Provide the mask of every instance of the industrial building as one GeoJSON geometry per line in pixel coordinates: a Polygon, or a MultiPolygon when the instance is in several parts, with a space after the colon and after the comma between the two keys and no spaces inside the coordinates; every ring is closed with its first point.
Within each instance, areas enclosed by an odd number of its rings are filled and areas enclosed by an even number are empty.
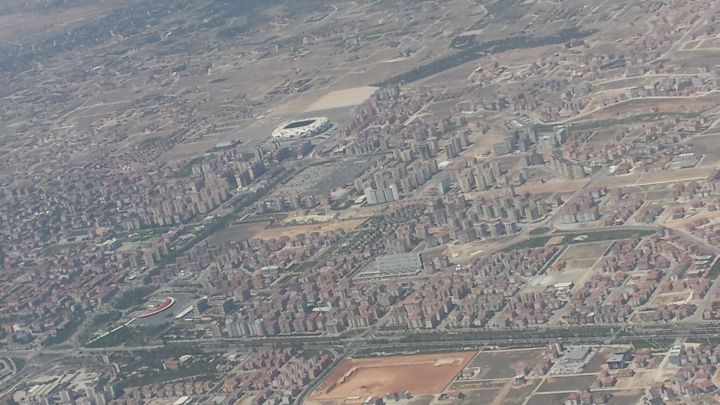
{"type": "Polygon", "coordinates": [[[414,274],[418,272],[422,269],[422,261],[419,253],[404,253],[398,254],[380,256],[376,258],[376,267],[381,274],[391,275],[414,274]]]}

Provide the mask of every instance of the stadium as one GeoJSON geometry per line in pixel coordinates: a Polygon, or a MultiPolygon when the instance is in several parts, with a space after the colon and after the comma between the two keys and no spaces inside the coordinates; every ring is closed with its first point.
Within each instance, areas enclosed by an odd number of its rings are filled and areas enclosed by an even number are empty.
{"type": "Polygon", "coordinates": [[[164,300],[154,307],[150,309],[146,312],[138,316],[138,318],[147,318],[160,313],[168,309],[175,304],[176,300],[172,297],[166,297],[164,300]]]}
{"type": "Polygon", "coordinates": [[[311,137],[321,134],[331,127],[330,121],[325,117],[316,117],[314,118],[308,118],[285,123],[273,131],[272,135],[274,139],[281,140],[286,140],[311,137]]]}

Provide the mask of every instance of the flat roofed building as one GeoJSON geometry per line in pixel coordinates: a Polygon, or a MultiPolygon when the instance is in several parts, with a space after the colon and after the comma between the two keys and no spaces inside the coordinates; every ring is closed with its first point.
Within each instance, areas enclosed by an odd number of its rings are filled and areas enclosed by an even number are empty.
{"type": "Polygon", "coordinates": [[[572,349],[567,353],[566,353],[564,357],[566,362],[584,362],[587,358],[590,352],[591,351],[589,347],[577,347],[572,349]]]}
{"type": "Polygon", "coordinates": [[[376,265],[379,272],[386,274],[395,274],[416,273],[422,269],[422,261],[419,253],[404,253],[398,254],[380,256],[376,258],[376,265]]]}

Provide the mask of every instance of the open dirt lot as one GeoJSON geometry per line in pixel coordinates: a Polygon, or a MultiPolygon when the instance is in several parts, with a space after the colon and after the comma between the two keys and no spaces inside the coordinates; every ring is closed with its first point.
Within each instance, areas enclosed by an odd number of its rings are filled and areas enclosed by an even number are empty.
{"type": "Polygon", "coordinates": [[[388,393],[409,391],[414,395],[425,395],[441,393],[452,380],[475,355],[475,351],[456,353],[435,354],[364,359],[348,359],[332,372],[310,397],[314,400],[342,399],[352,397],[384,396],[388,393]]]}
{"type": "Polygon", "coordinates": [[[499,394],[501,390],[499,389],[483,389],[469,392],[465,394],[467,396],[463,400],[454,399],[448,403],[454,405],[491,405],[495,399],[499,394]]]}
{"type": "Polygon", "coordinates": [[[599,242],[594,243],[571,245],[562,254],[548,269],[547,273],[539,280],[539,285],[550,286],[560,283],[572,282],[579,289],[595,272],[591,270],[594,265],[612,243],[613,242],[599,242]]]}
{"type": "Polygon", "coordinates": [[[366,86],[334,91],[333,91],[321,97],[311,104],[305,112],[319,111],[352,106],[359,105],[363,103],[367,99],[375,92],[376,87],[366,86]]]}
{"type": "Polygon", "coordinates": [[[720,38],[714,37],[716,38],[709,38],[704,40],[699,44],[692,49],[699,49],[708,50],[710,49],[715,50],[720,49],[720,38]]]}
{"type": "Polygon", "coordinates": [[[603,254],[612,243],[613,242],[598,242],[600,243],[579,244],[568,247],[562,255],[557,260],[566,262],[566,267],[570,269],[589,269],[603,254]]]}
{"type": "Polygon", "coordinates": [[[631,405],[636,404],[640,400],[643,395],[643,390],[638,389],[636,390],[624,390],[612,391],[612,398],[608,401],[608,405],[631,405]]]}
{"type": "Polygon", "coordinates": [[[524,386],[520,387],[513,387],[502,400],[499,404],[506,405],[519,405],[523,404],[526,398],[533,392],[535,388],[539,385],[540,381],[536,379],[529,382],[524,386]]]}
{"type": "Polygon", "coordinates": [[[341,229],[347,232],[354,230],[364,222],[364,219],[354,219],[356,220],[339,221],[321,224],[304,225],[294,226],[271,227],[262,229],[253,236],[254,238],[263,239],[276,239],[282,237],[295,237],[301,234],[305,234],[308,235],[312,233],[317,232],[321,234],[333,232],[341,229]]]}
{"type": "Polygon", "coordinates": [[[667,227],[683,231],[688,231],[695,222],[702,220],[707,220],[712,224],[717,223],[720,219],[720,211],[709,211],[701,210],[697,213],[684,218],[678,219],[672,219],[669,213],[660,217],[657,222],[667,227]]]}
{"type": "Polygon", "coordinates": [[[693,168],[669,171],[662,171],[647,173],[635,173],[626,175],[609,177],[600,180],[593,185],[600,187],[604,186],[608,188],[615,188],[633,185],[641,186],[639,185],[664,184],[692,180],[697,180],[704,179],[711,174],[716,169],[712,166],[701,166],[693,168]]]}
{"type": "Polygon", "coordinates": [[[251,239],[264,228],[269,225],[269,222],[257,222],[255,223],[249,223],[230,226],[211,236],[208,242],[211,245],[216,245],[233,241],[242,241],[251,239]]]}
{"type": "Polygon", "coordinates": [[[673,304],[678,305],[693,302],[693,295],[691,290],[682,290],[678,291],[658,294],[652,302],[652,306],[654,307],[673,304]]]}
{"type": "Polygon", "coordinates": [[[684,113],[702,111],[715,105],[716,96],[699,97],[636,99],[616,104],[593,112],[583,117],[585,119],[614,119],[623,118],[646,113],[684,113]]]}
{"type": "Polygon", "coordinates": [[[654,370],[637,370],[635,375],[633,377],[623,378],[619,378],[615,388],[624,388],[643,387],[650,386],[658,377],[658,373],[654,370]]]}
{"type": "MultiPolygon", "coordinates": [[[[714,171],[714,166],[706,166],[704,165],[693,168],[670,171],[662,171],[647,173],[634,173],[626,175],[615,176],[603,178],[594,183],[594,186],[601,187],[603,186],[609,189],[631,186],[640,186],[675,183],[683,181],[696,180],[700,180],[704,179],[714,171]]],[[[571,193],[581,189],[587,185],[588,178],[575,180],[563,180],[551,181],[544,183],[532,183],[521,186],[515,189],[517,193],[523,193],[528,192],[532,194],[543,193],[571,193]]],[[[475,197],[483,193],[468,193],[467,197],[475,197]]]]}
{"type": "Polygon", "coordinates": [[[517,374],[513,367],[524,361],[530,367],[535,366],[540,360],[543,353],[543,349],[522,349],[518,350],[505,350],[489,352],[480,352],[469,366],[482,368],[476,379],[512,378],[517,374]]]}
{"type": "Polygon", "coordinates": [[[596,379],[596,375],[582,375],[580,376],[556,377],[549,378],[539,387],[538,392],[570,391],[571,392],[576,390],[581,387],[586,387],[591,385],[596,379]]]}
{"type": "Polygon", "coordinates": [[[536,395],[538,394],[532,396],[527,403],[527,405],[555,405],[562,404],[569,394],[558,394],[536,395]]]}
{"type": "Polygon", "coordinates": [[[571,245],[563,254],[560,259],[568,261],[575,260],[595,260],[601,256],[613,242],[599,242],[597,243],[592,243],[571,245]]]}
{"type": "Polygon", "coordinates": [[[528,192],[532,194],[539,193],[568,193],[576,191],[583,188],[588,183],[588,179],[569,180],[561,179],[550,181],[544,183],[533,183],[524,185],[516,188],[516,193],[523,193],[528,192]]]}
{"type": "Polygon", "coordinates": [[[608,347],[604,347],[599,350],[589,362],[583,367],[582,372],[585,373],[598,373],[604,367],[609,356],[613,353],[613,349],[608,347]]]}
{"type": "Polygon", "coordinates": [[[717,165],[720,161],[720,137],[716,134],[706,134],[694,137],[687,143],[692,146],[694,152],[705,155],[701,163],[705,165],[717,165]]]}
{"type": "MultiPolygon", "coordinates": [[[[0,16],[0,38],[4,40],[9,40],[35,34],[42,31],[51,32],[61,32],[75,27],[88,20],[99,18],[111,7],[86,6],[70,8],[66,10],[43,14],[37,13],[28,13],[6,14],[0,16]]],[[[121,4],[124,2],[115,2],[121,4]]]]}

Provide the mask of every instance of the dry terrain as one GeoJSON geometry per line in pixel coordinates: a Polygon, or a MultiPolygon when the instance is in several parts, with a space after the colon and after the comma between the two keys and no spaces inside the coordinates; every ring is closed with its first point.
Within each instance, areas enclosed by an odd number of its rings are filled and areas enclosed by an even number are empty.
{"type": "Polygon", "coordinates": [[[315,400],[340,400],[351,397],[384,396],[388,393],[409,391],[413,395],[440,394],[453,379],[476,354],[472,352],[455,353],[435,354],[391,357],[367,359],[348,359],[330,374],[310,397],[315,400]]]}
{"type": "Polygon", "coordinates": [[[472,367],[478,367],[481,369],[477,379],[513,378],[517,373],[515,367],[523,363],[530,366],[534,366],[542,357],[543,349],[519,349],[517,350],[504,350],[489,352],[480,352],[469,366],[472,367]]]}
{"type": "Polygon", "coordinates": [[[288,237],[292,238],[302,234],[308,235],[315,232],[323,234],[335,232],[341,229],[347,232],[352,231],[365,222],[365,219],[353,219],[355,220],[340,221],[318,224],[291,226],[269,227],[261,230],[252,237],[259,239],[276,239],[284,237],[288,237]]]}

